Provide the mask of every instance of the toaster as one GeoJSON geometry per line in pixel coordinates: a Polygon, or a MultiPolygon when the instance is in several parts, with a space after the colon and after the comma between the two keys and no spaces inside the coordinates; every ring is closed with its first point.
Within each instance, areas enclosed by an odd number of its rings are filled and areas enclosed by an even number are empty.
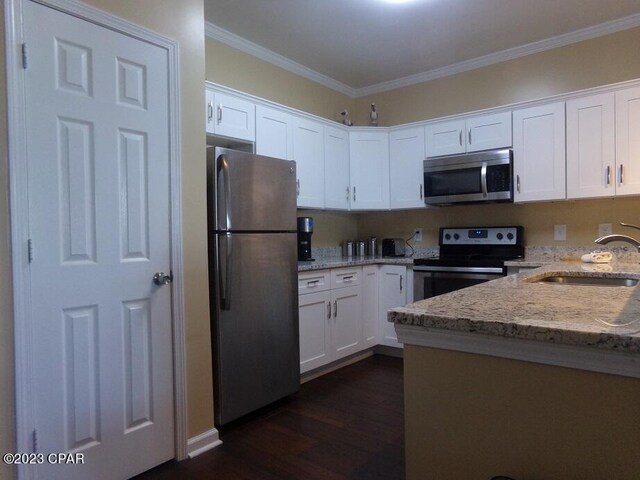
{"type": "Polygon", "coordinates": [[[382,240],[382,257],[405,257],[405,241],[400,238],[387,238],[382,240]]]}

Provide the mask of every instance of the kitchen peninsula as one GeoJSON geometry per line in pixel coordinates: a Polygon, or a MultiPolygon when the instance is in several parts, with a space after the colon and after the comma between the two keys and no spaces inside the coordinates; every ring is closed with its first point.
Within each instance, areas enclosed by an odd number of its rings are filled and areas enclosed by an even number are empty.
{"type": "Polygon", "coordinates": [[[613,278],[640,279],[640,264],[586,265],[560,262],[391,310],[388,319],[395,323],[399,339],[404,345],[407,478],[486,479],[502,474],[517,479],[638,479],[640,462],[640,286],[613,287],[550,283],[540,280],[562,276],[575,280],[613,278]]]}

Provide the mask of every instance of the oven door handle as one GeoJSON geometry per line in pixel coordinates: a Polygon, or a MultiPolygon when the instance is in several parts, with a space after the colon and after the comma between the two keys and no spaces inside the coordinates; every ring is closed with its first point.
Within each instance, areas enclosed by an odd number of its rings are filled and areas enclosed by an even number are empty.
{"type": "Polygon", "coordinates": [[[503,269],[499,267],[459,267],[437,266],[418,266],[414,265],[414,272],[441,272],[464,273],[486,273],[503,274],[503,269]]]}
{"type": "Polygon", "coordinates": [[[482,193],[484,197],[488,197],[487,176],[487,163],[483,161],[481,169],[481,183],[482,193]]]}

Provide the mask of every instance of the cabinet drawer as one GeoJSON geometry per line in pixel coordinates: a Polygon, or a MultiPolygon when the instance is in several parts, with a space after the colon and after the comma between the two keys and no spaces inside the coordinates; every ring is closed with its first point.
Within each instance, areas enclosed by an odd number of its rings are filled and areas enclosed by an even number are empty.
{"type": "Polygon", "coordinates": [[[298,294],[300,295],[308,293],[323,291],[331,289],[331,276],[329,270],[321,270],[319,271],[315,271],[300,273],[298,277],[298,294]]]}
{"type": "Polygon", "coordinates": [[[362,267],[358,266],[359,267],[354,267],[335,269],[331,269],[331,289],[360,285],[361,283],[362,267]]]}

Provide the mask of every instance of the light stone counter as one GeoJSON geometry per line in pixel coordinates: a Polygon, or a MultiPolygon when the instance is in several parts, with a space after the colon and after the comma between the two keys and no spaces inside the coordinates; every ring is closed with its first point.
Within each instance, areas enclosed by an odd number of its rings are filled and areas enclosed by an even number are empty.
{"type": "Polygon", "coordinates": [[[389,321],[400,324],[450,331],[487,335],[565,345],[585,347],[636,354],[640,354],[640,287],[612,287],[535,283],[531,281],[550,275],[569,272],[578,276],[603,276],[640,278],[640,263],[585,264],[574,262],[557,262],[537,269],[509,276],[390,310],[388,315],[389,321]]]}
{"type": "Polygon", "coordinates": [[[298,262],[298,272],[347,267],[363,265],[380,264],[405,265],[413,265],[413,257],[373,257],[369,256],[359,257],[343,257],[326,257],[320,258],[315,261],[302,261],[298,262]]]}

